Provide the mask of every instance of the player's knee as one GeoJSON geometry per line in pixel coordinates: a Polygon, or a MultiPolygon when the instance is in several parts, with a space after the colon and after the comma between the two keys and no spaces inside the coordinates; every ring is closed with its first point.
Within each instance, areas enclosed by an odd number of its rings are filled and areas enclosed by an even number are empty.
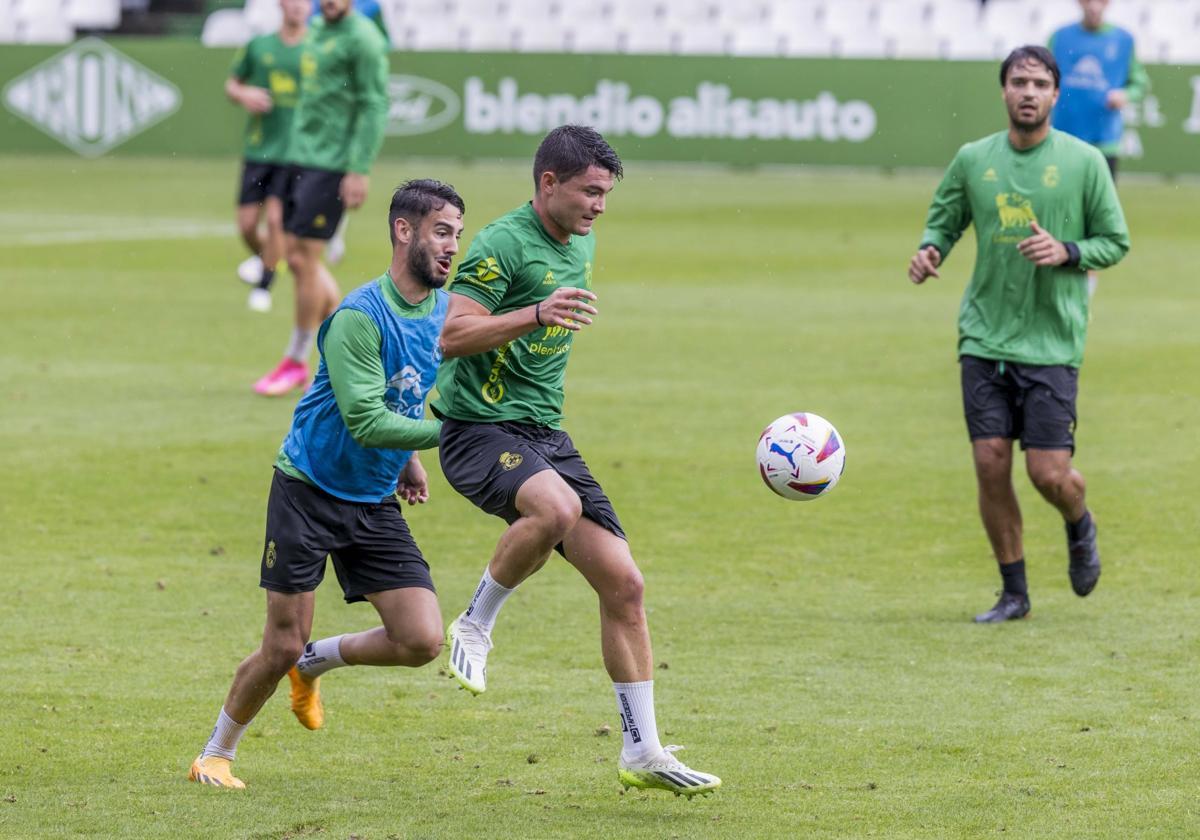
{"type": "Polygon", "coordinates": [[[1008,481],[1011,473],[1010,453],[1001,446],[982,446],[975,449],[975,465],[978,478],[982,482],[1008,481]]]}
{"type": "Polygon", "coordinates": [[[437,632],[429,633],[418,639],[412,640],[409,644],[414,665],[421,665],[429,663],[438,658],[441,653],[443,645],[443,638],[439,627],[437,632]]]}
{"type": "Polygon", "coordinates": [[[581,501],[574,492],[560,494],[548,502],[544,507],[542,512],[550,530],[560,537],[565,535],[578,521],[582,513],[581,501]]]}
{"type": "Polygon", "coordinates": [[[270,668],[281,675],[285,673],[297,662],[304,651],[304,642],[298,636],[278,639],[264,640],[262,653],[270,668]]]}
{"type": "Polygon", "coordinates": [[[300,277],[307,276],[307,272],[310,264],[306,254],[298,250],[290,250],[286,255],[286,261],[290,272],[296,277],[300,277]]]}
{"type": "Polygon", "coordinates": [[[1027,469],[1031,481],[1038,490],[1043,493],[1055,491],[1062,483],[1064,471],[1055,466],[1030,464],[1027,469]]]}
{"type": "Polygon", "coordinates": [[[623,570],[611,579],[600,594],[606,610],[610,613],[622,614],[627,617],[636,617],[642,613],[644,598],[644,579],[639,569],[631,563],[629,568],[623,570]]]}

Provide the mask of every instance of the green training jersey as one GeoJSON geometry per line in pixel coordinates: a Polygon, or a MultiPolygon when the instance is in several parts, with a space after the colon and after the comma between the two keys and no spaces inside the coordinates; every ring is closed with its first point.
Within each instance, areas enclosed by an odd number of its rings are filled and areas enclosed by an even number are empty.
{"type": "Polygon", "coordinates": [[[238,51],[230,71],[233,77],[242,83],[269,90],[274,107],[266,114],[250,114],[245,128],[243,155],[246,160],[261,163],[286,163],[294,112],[298,98],[302,41],[288,46],[277,33],[255,37],[238,51]]]}
{"type": "Polygon", "coordinates": [[[921,244],[937,246],[944,260],[969,223],[975,224],[977,255],[973,273],[962,300],[959,319],[959,354],[1028,364],[1080,366],[1082,360],[1088,320],[1089,299],[1085,271],[1115,265],[1131,247],[1125,220],[1105,159],[1097,149],[1065,133],[1052,129],[1044,141],[1028,150],[1013,149],[1006,130],[961,147],[934,194],[921,244]],[[1021,255],[1016,244],[1032,235],[1031,224],[1036,222],[1053,237],[1078,249],[1078,265],[1038,267],[1021,255]]]}
{"type": "MultiPolygon", "coordinates": [[[[438,415],[464,421],[488,423],[515,421],[558,429],[562,416],[564,375],[576,331],[557,326],[534,327],[531,332],[488,352],[445,360],[440,368],[433,406],[438,415]]],[[[548,234],[531,204],[527,204],[490,223],[476,235],[458,269],[450,292],[467,296],[498,316],[543,301],[559,287],[591,288],[595,246],[594,235],[572,236],[565,245],[548,234]]]]}
{"type": "Polygon", "coordinates": [[[351,11],[332,25],[319,16],[310,24],[301,59],[300,96],[296,111],[289,153],[291,162],[304,167],[340,172],[367,173],[381,147],[387,120],[388,104],[387,84],[388,74],[387,43],[377,27],[361,14],[351,11]]]}

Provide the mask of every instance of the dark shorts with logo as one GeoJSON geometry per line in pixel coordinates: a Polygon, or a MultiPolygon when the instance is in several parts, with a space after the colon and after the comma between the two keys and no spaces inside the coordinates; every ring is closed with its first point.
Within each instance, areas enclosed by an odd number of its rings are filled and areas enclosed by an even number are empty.
{"type": "Polygon", "coordinates": [[[455,490],[486,512],[500,517],[511,524],[519,518],[516,501],[518,491],[525,481],[535,474],[547,469],[554,470],[580,497],[583,515],[622,539],[626,537],[612,505],[565,431],[510,421],[492,424],[462,422],[446,418],[443,423],[439,445],[439,457],[444,476],[455,490]]]}
{"type": "Polygon", "coordinates": [[[970,440],[995,437],[1020,440],[1021,449],[1074,449],[1078,369],[1067,366],[1041,366],[1002,362],[965,355],[960,358],[963,404],[970,440]]]}
{"type": "Polygon", "coordinates": [[[276,469],[269,496],[260,585],[265,589],[288,594],[315,590],[324,577],[327,556],[331,559],[347,602],[364,601],[366,595],[394,589],[420,587],[435,591],[428,565],[412,537],[395,497],[377,504],[344,501],[276,469]]]}
{"type": "Polygon", "coordinates": [[[255,162],[246,160],[243,164],[241,183],[238,201],[238,205],[261,204],[269,197],[283,199],[287,191],[291,168],[285,165],[279,164],[255,162]]]}
{"type": "Polygon", "coordinates": [[[284,204],[284,228],[287,233],[306,239],[329,240],[334,234],[344,211],[344,206],[339,193],[341,181],[345,173],[304,167],[291,167],[284,204]]]}

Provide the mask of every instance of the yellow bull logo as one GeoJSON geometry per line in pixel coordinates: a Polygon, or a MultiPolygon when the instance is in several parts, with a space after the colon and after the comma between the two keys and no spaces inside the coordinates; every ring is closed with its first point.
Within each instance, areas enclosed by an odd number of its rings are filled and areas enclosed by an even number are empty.
{"type": "Polygon", "coordinates": [[[1013,228],[1028,227],[1037,221],[1036,216],[1028,199],[1016,193],[1001,193],[996,196],[996,201],[1001,227],[1005,229],[1013,228]]]}

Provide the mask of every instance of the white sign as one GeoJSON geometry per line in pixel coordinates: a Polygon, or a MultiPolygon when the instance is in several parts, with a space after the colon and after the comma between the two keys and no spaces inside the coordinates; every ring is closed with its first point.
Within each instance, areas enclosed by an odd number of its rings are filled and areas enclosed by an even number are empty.
{"type": "Polygon", "coordinates": [[[809,100],[767,98],[755,99],[734,96],[728,85],[705,81],[698,82],[694,96],[675,97],[666,102],[647,95],[633,95],[629,84],[600,78],[593,92],[580,97],[562,93],[542,94],[520,92],[517,81],[507,76],[498,80],[495,93],[488,91],[484,79],[472,76],[465,81],[464,127],[470,134],[517,133],[538,135],[564,123],[585,123],[606,134],[650,137],[664,132],[672,138],[720,138],[835,142],[839,141],[862,142],[874,135],[878,117],[869,103],[859,100],[840,101],[826,90],[809,100]]]}
{"type": "Polygon", "coordinates": [[[182,97],[176,86],[99,39],[89,38],[82,40],[9,82],[3,90],[3,102],[8,109],[64,145],[86,157],[99,156],[166,118],[180,107],[182,97]]]}
{"type": "Polygon", "coordinates": [[[451,123],[457,116],[460,110],[460,100],[453,90],[440,83],[426,78],[408,75],[391,75],[388,83],[389,105],[387,135],[406,136],[428,133],[439,129],[451,123]]]}
{"type": "Polygon", "coordinates": [[[1200,134],[1200,76],[1194,76],[1191,78],[1192,94],[1192,104],[1189,117],[1183,125],[1184,132],[1195,134],[1200,134]]]}

